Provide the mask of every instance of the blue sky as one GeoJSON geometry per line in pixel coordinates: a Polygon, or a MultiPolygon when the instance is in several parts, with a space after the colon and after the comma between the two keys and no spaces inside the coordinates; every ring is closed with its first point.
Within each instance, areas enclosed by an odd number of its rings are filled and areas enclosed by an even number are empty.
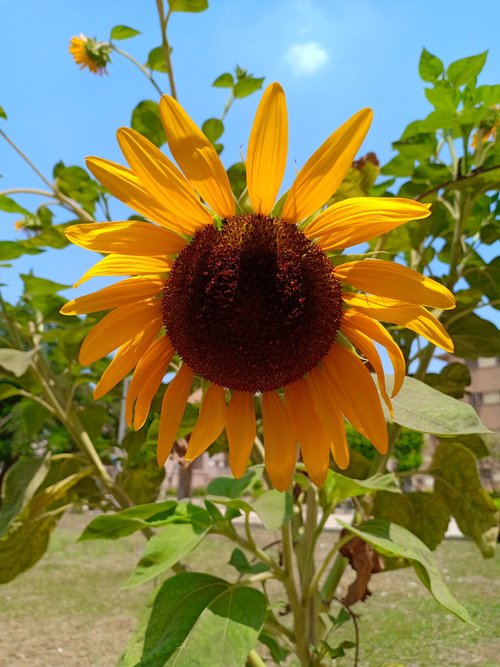
{"type": "MultiPolygon", "coordinates": [[[[375,121],[361,152],[375,151],[383,162],[391,157],[391,141],[397,139],[407,123],[430,112],[416,66],[423,46],[446,62],[490,49],[487,63],[480,81],[495,84],[500,67],[500,55],[497,48],[500,7],[498,0],[483,0],[479,9],[466,0],[423,0],[418,3],[383,0],[210,0],[210,10],[201,14],[177,14],[171,19],[170,34],[179,99],[197,122],[221,114],[227,91],[210,87],[214,79],[237,64],[269,82],[279,80],[286,90],[289,109],[290,141],[287,186],[295,170],[339,124],[361,107],[370,106],[375,110],[375,121]]],[[[142,35],[120,44],[144,63],[149,49],[161,43],[154,0],[68,2],[61,0],[22,3],[0,0],[0,102],[10,118],[1,125],[48,177],[57,160],[82,166],[85,155],[93,154],[121,161],[115,138],[116,128],[129,124],[132,108],[142,99],[158,99],[151,85],[128,63],[115,55],[108,76],[98,77],[76,68],[67,50],[70,37],[81,32],[105,40],[112,26],[123,23],[141,31],[142,35]]],[[[33,269],[35,274],[71,285],[95,260],[94,254],[75,248],[21,258],[9,269],[0,269],[0,280],[6,300],[16,299],[20,291],[19,273],[33,269]]],[[[240,148],[245,148],[259,94],[237,102],[226,122],[224,161],[228,166],[239,159],[240,148]]],[[[38,179],[4,142],[0,140],[0,190],[16,187],[41,187],[38,179]]],[[[14,217],[0,212],[3,239],[15,239],[14,217]]],[[[32,208],[41,201],[21,197],[20,202],[32,208]]],[[[167,93],[167,77],[158,75],[159,82],[167,93]]]]}

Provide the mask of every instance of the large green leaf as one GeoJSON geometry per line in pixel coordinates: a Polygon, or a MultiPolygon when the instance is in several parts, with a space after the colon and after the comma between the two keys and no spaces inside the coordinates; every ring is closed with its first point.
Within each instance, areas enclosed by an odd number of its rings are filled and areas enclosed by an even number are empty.
{"type": "Polygon", "coordinates": [[[435,492],[443,497],[447,504],[449,511],[455,518],[462,533],[470,537],[474,540],[485,557],[493,557],[496,540],[498,534],[499,514],[493,501],[487,492],[482,487],[473,453],[460,443],[442,440],[435,451],[431,469],[435,477],[435,492]]]}
{"type": "Polygon", "coordinates": [[[470,313],[452,322],[447,326],[448,331],[454,342],[455,346],[455,352],[458,356],[469,359],[476,359],[479,357],[485,357],[500,356],[500,332],[496,326],[491,322],[481,318],[474,313],[470,313]]]}
{"type": "Polygon", "coordinates": [[[10,468],[5,478],[0,506],[0,536],[2,536],[8,529],[14,518],[22,511],[32,498],[37,490],[44,480],[48,473],[50,466],[50,454],[42,458],[21,458],[10,468]]]}
{"type": "MultiPolygon", "coordinates": [[[[392,400],[394,411],[394,422],[414,430],[437,435],[448,435],[482,433],[489,433],[488,429],[482,424],[472,406],[446,395],[411,377],[406,377],[401,390],[392,400]]],[[[386,376],[386,381],[390,391],[393,381],[392,376],[386,376]]],[[[385,409],[387,421],[391,418],[385,409]]]]}
{"type": "Polygon", "coordinates": [[[56,525],[58,519],[66,509],[60,508],[52,512],[42,514],[32,519],[25,517],[13,523],[5,536],[0,539],[0,584],[7,583],[23,572],[35,565],[45,552],[49,542],[50,534],[56,525]]]}
{"type": "Polygon", "coordinates": [[[488,54],[487,50],[477,55],[472,56],[460,59],[450,64],[446,72],[448,80],[455,86],[460,86],[467,83],[475,78],[480,73],[484,66],[488,54]]]}
{"type": "Polygon", "coordinates": [[[338,519],[337,520],[343,527],[373,546],[375,550],[383,555],[406,559],[411,563],[420,579],[439,604],[462,620],[468,623],[473,623],[467,611],[453,596],[441,578],[434,556],[427,546],[414,535],[402,526],[378,519],[368,521],[356,528],[338,519]]]}
{"type": "Polygon", "coordinates": [[[262,521],[266,529],[271,530],[277,530],[283,526],[283,524],[291,518],[293,511],[293,502],[291,496],[287,493],[282,493],[273,489],[266,491],[253,502],[252,507],[262,521]]]}
{"type": "Polygon", "coordinates": [[[267,604],[265,596],[256,589],[235,585],[207,574],[186,572],[176,575],[164,582],[153,601],[150,615],[145,629],[139,627],[137,636],[133,639],[120,663],[121,667],[200,667],[214,665],[221,667],[237,667],[244,664],[248,655],[255,645],[265,618],[267,604]]]}
{"type": "Polygon", "coordinates": [[[165,521],[171,520],[178,503],[173,499],[158,503],[151,503],[139,505],[114,513],[100,515],[94,519],[87,525],[78,541],[98,539],[117,539],[131,534],[147,527],[151,528],[165,525],[165,521]]]}
{"type": "Polygon", "coordinates": [[[365,479],[360,480],[347,477],[340,473],[329,470],[324,484],[320,489],[321,505],[328,511],[330,511],[341,502],[349,498],[367,494],[371,492],[386,491],[392,493],[401,493],[395,475],[391,473],[387,474],[377,474],[365,479]]]}
{"type": "Polygon", "coordinates": [[[407,529],[415,535],[433,551],[443,540],[449,523],[450,515],[447,504],[439,494],[424,492],[413,492],[396,495],[383,492],[375,495],[374,514],[376,518],[397,524],[407,529]]]}
{"type": "Polygon", "coordinates": [[[178,506],[178,510],[183,507],[185,514],[176,516],[177,521],[167,525],[156,535],[149,540],[146,546],[144,554],[127,582],[127,586],[134,586],[148,581],[169,569],[195,548],[208,532],[212,525],[211,517],[208,511],[194,505],[183,504],[178,506]]]}
{"type": "Polygon", "coordinates": [[[166,137],[160,117],[159,109],[159,105],[155,102],[151,100],[143,100],[135,107],[132,113],[131,123],[131,127],[149,140],[159,148],[166,142],[166,137]]]}

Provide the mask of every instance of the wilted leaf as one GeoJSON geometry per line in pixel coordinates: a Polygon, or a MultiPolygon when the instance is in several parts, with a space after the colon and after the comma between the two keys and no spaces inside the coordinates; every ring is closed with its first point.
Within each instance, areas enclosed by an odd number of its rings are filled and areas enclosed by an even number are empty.
{"type": "Polygon", "coordinates": [[[29,366],[35,350],[23,351],[10,348],[0,348],[0,366],[17,377],[21,377],[27,370],[29,366]]]}
{"type": "Polygon", "coordinates": [[[374,514],[376,518],[400,525],[414,534],[433,551],[444,539],[449,522],[450,514],[447,505],[439,494],[428,492],[413,492],[396,495],[382,492],[375,495],[374,514]]]}
{"type": "Polygon", "coordinates": [[[447,503],[450,514],[455,518],[462,533],[470,537],[476,542],[484,557],[492,557],[498,533],[499,514],[490,496],[482,487],[476,465],[476,461],[472,452],[459,443],[442,440],[435,451],[431,469],[435,477],[435,493],[440,494],[447,503]]]}

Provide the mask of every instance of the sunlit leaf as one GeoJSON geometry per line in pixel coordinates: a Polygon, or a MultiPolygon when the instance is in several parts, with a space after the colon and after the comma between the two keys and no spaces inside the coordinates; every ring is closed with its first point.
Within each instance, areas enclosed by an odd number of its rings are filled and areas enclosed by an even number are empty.
{"type": "Polygon", "coordinates": [[[455,86],[460,86],[467,83],[476,77],[482,70],[485,64],[488,53],[488,50],[477,55],[472,56],[460,59],[450,64],[446,72],[448,80],[455,86]]]}
{"type": "Polygon", "coordinates": [[[441,74],[443,72],[444,66],[442,62],[439,58],[432,54],[423,47],[420,58],[419,65],[419,76],[425,81],[430,82],[434,82],[441,74]]]}
{"type": "Polygon", "coordinates": [[[139,34],[141,34],[140,31],[130,27],[122,25],[117,25],[112,28],[111,33],[111,39],[118,40],[123,40],[131,38],[139,34]]]}
{"type": "Polygon", "coordinates": [[[138,104],[132,112],[131,127],[143,135],[158,147],[162,146],[166,141],[165,133],[161,122],[159,110],[159,105],[155,102],[151,100],[144,100],[138,104]]]}
{"type": "Polygon", "coordinates": [[[202,12],[208,9],[208,0],[167,0],[171,11],[186,12],[194,12],[192,13],[202,12]]]}

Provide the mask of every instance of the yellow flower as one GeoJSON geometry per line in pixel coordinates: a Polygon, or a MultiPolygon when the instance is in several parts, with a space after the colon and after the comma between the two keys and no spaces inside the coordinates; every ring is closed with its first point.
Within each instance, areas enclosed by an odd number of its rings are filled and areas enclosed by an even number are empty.
{"type": "Polygon", "coordinates": [[[95,397],[101,397],[135,368],[127,396],[127,420],[136,430],[145,423],[153,398],[177,352],[183,363],[164,394],[159,427],[158,460],[162,465],[169,455],[196,375],[206,381],[199,417],[188,444],[187,459],[197,458],[226,429],[231,470],[237,478],[244,473],[256,433],[255,402],[261,400],[266,468],[276,489],[285,490],[291,481],[297,458],[297,442],[309,475],[316,484],[324,482],[331,454],[341,469],[349,463],[344,416],[383,453],[387,451],[387,431],[379,395],[367,367],[354,348],[358,349],[375,369],[382,398],[391,410],[382,364],[374,342],[385,347],[394,367],[393,397],[401,387],[405,372],[404,356],[380,321],[405,326],[450,352],[454,346],[440,322],[425,308],[453,309],[454,297],[444,286],[401,265],[377,260],[348,261],[334,268],[326,252],[365,241],[411,220],[429,216],[429,206],[403,198],[352,198],[321,209],[343,180],[369,127],[373,112],[362,109],[330,136],[298,173],[280,212],[272,212],[286,165],[288,128],[285,95],[276,82],[265,90],[251,131],[246,160],[248,195],[254,212],[239,213],[225,169],[210,142],[176,101],[165,95],[160,106],[168,143],[179,168],[140,134],[124,127],[118,131],[118,141],[130,168],[97,157],[87,158],[88,169],[117,197],[151,221],[78,224],[65,230],[69,239],[80,246],[108,254],[83,276],[80,283],[96,275],[133,276],[68,304],[61,311],[69,315],[112,309],[89,333],[80,350],[80,363],[88,365],[120,348],[95,388],[95,397]]]}
{"type": "Polygon", "coordinates": [[[80,36],[74,36],[70,42],[69,51],[76,63],[83,69],[87,68],[92,72],[101,75],[106,71],[106,67],[110,59],[110,49],[108,44],[99,42],[84,35],[80,33],[80,36]]]}

